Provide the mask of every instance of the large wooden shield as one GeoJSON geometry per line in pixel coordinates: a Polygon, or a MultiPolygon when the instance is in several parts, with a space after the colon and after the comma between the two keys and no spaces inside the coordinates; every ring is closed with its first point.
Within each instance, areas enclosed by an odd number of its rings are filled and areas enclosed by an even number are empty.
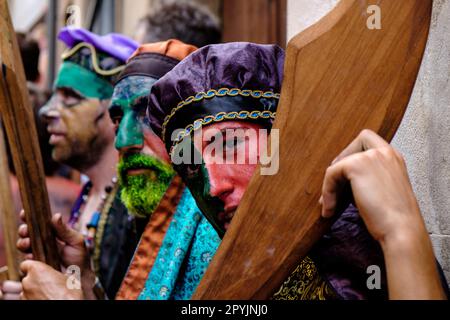
{"type": "Polygon", "coordinates": [[[426,45],[431,18],[432,0],[342,0],[335,9],[319,22],[294,38],[288,45],[284,84],[277,119],[273,127],[280,130],[280,163],[278,175],[270,176],[255,174],[218,251],[195,294],[193,299],[265,299],[271,297],[315,243],[329,229],[331,222],[321,219],[319,200],[324,174],[333,159],[364,129],[372,129],[390,142],[404,114],[413,89],[426,45]]]}
{"type": "MultiPolygon", "coordinates": [[[[0,111],[10,145],[20,190],[22,202],[26,213],[34,258],[47,263],[53,267],[59,269],[58,256],[54,235],[50,225],[51,213],[45,181],[44,172],[34,119],[33,111],[30,105],[23,67],[15,33],[11,22],[7,0],[0,0],[0,111]]],[[[9,232],[16,232],[15,229],[9,232]]]]}

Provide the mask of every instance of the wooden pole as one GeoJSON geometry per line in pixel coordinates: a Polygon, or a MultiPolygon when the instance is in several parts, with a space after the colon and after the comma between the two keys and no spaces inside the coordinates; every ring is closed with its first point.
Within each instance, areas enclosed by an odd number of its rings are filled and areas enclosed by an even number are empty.
{"type": "Polygon", "coordinates": [[[329,229],[331,222],[321,218],[321,207],[318,203],[325,171],[337,155],[364,129],[372,129],[390,142],[398,127],[408,104],[416,79],[426,45],[431,18],[432,0],[341,0],[337,7],[327,16],[318,23],[295,37],[288,45],[283,88],[274,129],[280,129],[280,161],[278,174],[271,176],[260,176],[259,169],[253,178],[221,245],[195,294],[193,299],[266,299],[271,297],[309,251],[317,240],[329,229]],[[368,10],[370,5],[376,5],[380,15],[381,29],[371,29],[370,16],[374,14],[368,10]]]}
{"type": "Polygon", "coordinates": [[[51,214],[43,167],[34,119],[33,111],[30,105],[23,67],[17,41],[10,17],[7,0],[0,0],[0,62],[1,66],[0,75],[0,110],[11,150],[20,190],[22,202],[26,213],[30,236],[32,249],[35,259],[47,263],[56,269],[60,268],[56,241],[50,224],[51,214]]]}
{"type": "Polygon", "coordinates": [[[3,229],[5,253],[6,253],[7,269],[8,279],[14,281],[20,281],[20,277],[18,265],[18,257],[16,245],[17,239],[17,214],[14,210],[14,207],[12,203],[13,199],[10,184],[10,173],[8,163],[5,139],[1,122],[0,124],[0,215],[3,229]]]}

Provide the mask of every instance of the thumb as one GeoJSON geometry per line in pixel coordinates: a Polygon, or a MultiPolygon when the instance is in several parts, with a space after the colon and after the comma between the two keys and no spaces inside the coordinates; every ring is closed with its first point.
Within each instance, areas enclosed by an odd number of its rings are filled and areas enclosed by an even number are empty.
{"type": "Polygon", "coordinates": [[[56,232],[58,238],[69,245],[76,245],[83,244],[83,236],[79,233],[63,222],[61,214],[55,214],[52,218],[52,222],[54,229],[56,232]]]}
{"type": "Polygon", "coordinates": [[[31,270],[36,262],[34,261],[28,260],[24,260],[20,265],[20,271],[26,276],[31,270]]]}

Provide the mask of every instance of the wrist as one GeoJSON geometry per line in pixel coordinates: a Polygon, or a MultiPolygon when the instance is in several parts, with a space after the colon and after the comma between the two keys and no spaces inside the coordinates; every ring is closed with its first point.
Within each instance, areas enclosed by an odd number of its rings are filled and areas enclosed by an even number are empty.
{"type": "Polygon", "coordinates": [[[83,270],[81,276],[81,285],[82,289],[85,299],[90,300],[96,300],[96,297],[94,292],[94,288],[96,284],[96,276],[94,272],[89,268],[83,270]]]}
{"type": "Polygon", "coordinates": [[[404,227],[398,228],[393,232],[386,235],[381,239],[380,244],[382,248],[384,253],[405,254],[416,249],[429,241],[428,233],[425,228],[417,227],[413,228],[404,227]]]}
{"type": "Polygon", "coordinates": [[[424,240],[429,239],[428,233],[418,205],[415,200],[414,203],[406,206],[406,209],[398,211],[397,210],[389,212],[382,224],[384,231],[385,231],[379,239],[380,244],[384,250],[401,250],[408,249],[417,244],[423,243],[424,240]]]}

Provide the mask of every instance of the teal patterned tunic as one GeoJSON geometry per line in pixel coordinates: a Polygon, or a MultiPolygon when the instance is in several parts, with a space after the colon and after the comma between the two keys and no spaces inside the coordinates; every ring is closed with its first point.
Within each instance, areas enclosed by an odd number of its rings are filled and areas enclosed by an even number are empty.
{"type": "Polygon", "coordinates": [[[178,206],[157,257],[154,265],[148,277],[144,288],[139,296],[138,300],[189,300],[192,296],[201,280],[219,245],[221,240],[214,229],[206,219],[198,208],[187,187],[184,191],[178,206]]]}

